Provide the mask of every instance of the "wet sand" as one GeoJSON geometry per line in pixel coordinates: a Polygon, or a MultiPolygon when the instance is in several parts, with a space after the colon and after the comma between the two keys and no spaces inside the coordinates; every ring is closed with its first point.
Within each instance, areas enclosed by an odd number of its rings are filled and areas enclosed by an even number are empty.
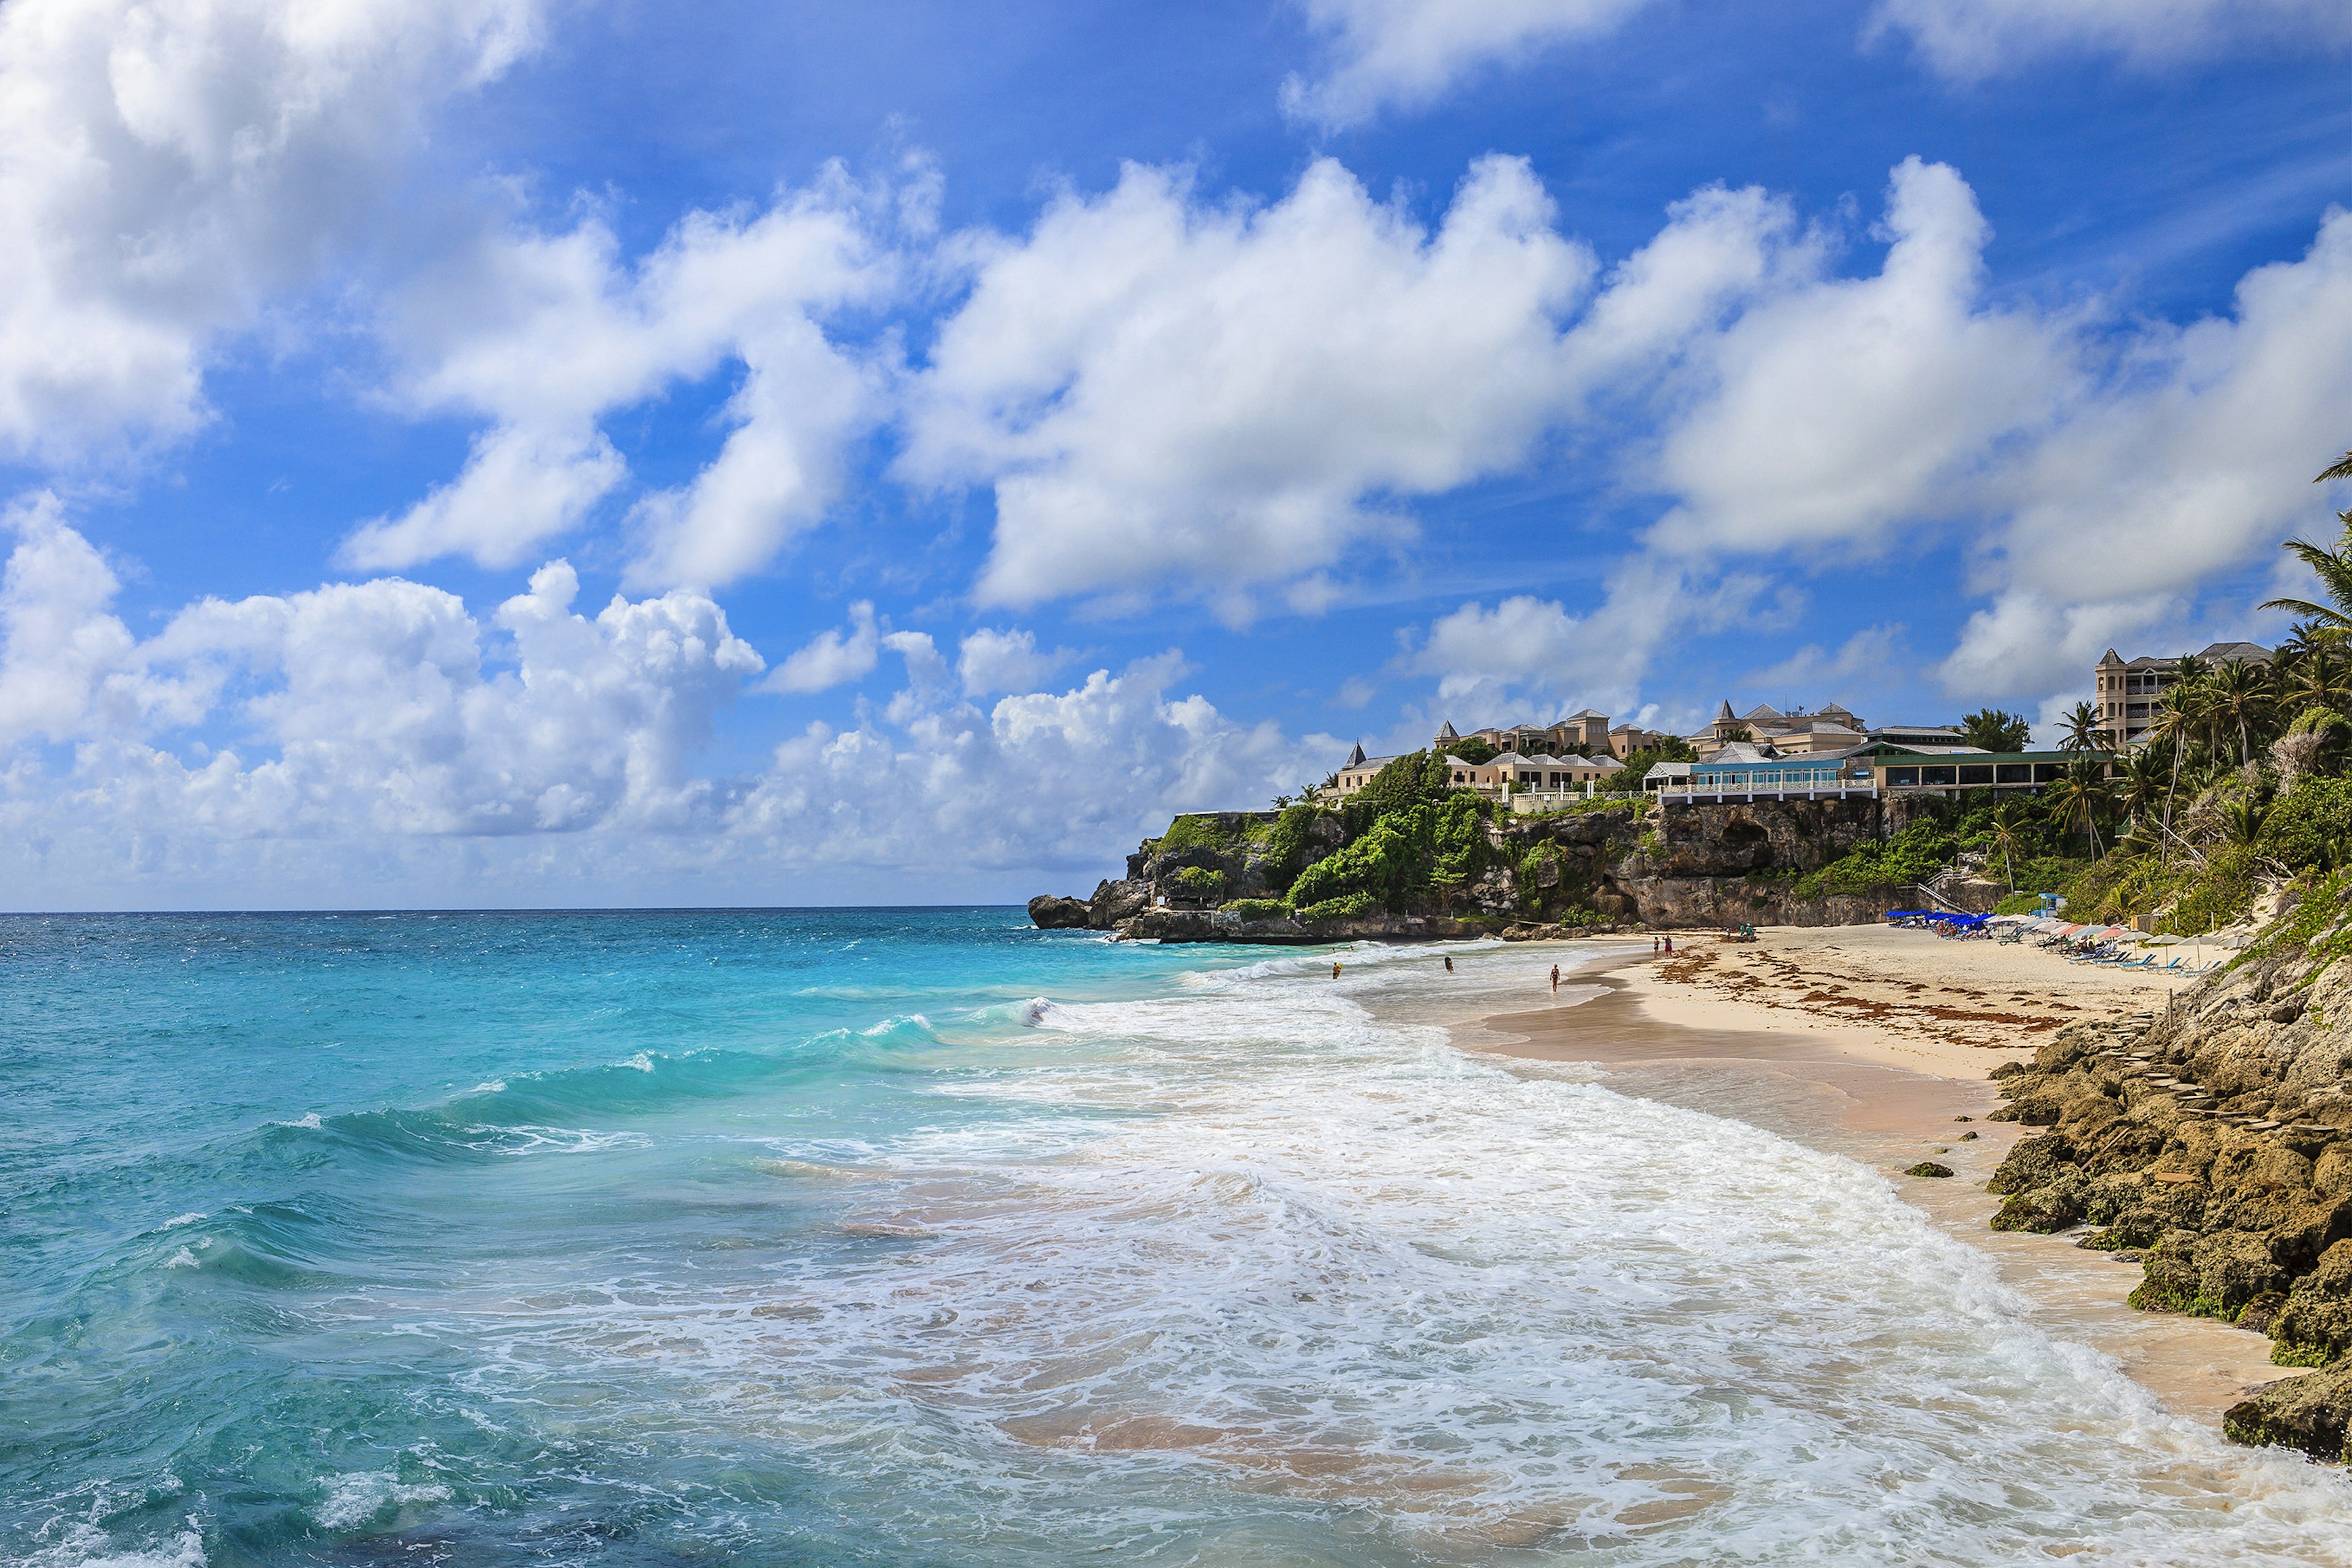
{"type": "MultiPolygon", "coordinates": [[[[2164,989],[2103,973],[2095,981],[2044,952],[1993,952],[1975,975],[1964,969],[1988,943],[1945,943],[1927,934],[1844,929],[1767,933],[1752,947],[1695,934],[1673,960],[1634,953],[1580,967],[1552,1005],[1488,1016],[1451,1030],[1461,1047],[1549,1061],[1595,1064],[1611,1089],[1748,1122],[1881,1171],[1908,1202],[1991,1258],[2044,1328],[2109,1355],[2172,1412],[2212,1423],[2250,1387],[2287,1374],[2269,1363],[2266,1338],[2208,1320],[2135,1311],[2125,1304],[2142,1270],[2074,1245],[2081,1234],[2045,1237],[1990,1231],[1987,1224],[2000,1202],[1982,1189],[2022,1129],[1984,1118],[1999,1103],[1986,1074],[1995,1064],[2025,1056],[2064,1018],[2162,1007],[2164,989]],[[1953,1168],[1951,1179],[1909,1177],[1904,1170],[1925,1159],[1953,1168]],[[1840,948],[1861,952],[1861,962],[1838,963],[1840,948]],[[2048,965],[2039,982],[2019,959],[2048,965]],[[1916,966],[1901,942],[1916,939],[1916,966]],[[1857,1017],[1855,998],[1874,1014],[1857,1017]]],[[[1529,944],[1528,957],[1556,952],[1579,952],[1579,944],[1529,944]]]]}

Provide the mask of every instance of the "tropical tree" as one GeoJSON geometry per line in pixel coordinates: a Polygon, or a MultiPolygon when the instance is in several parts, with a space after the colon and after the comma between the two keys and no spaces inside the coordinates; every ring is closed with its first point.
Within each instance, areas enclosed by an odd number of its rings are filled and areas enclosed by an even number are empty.
{"type": "Polygon", "coordinates": [[[2202,687],[2199,684],[2177,682],[2159,697],[2145,750],[2152,752],[2158,746],[2168,746],[2171,755],[2163,820],[2164,858],[2168,858],[2172,816],[2186,745],[2200,722],[2199,707],[2202,687]]]}
{"type": "Polygon", "coordinates": [[[2061,741],[2061,749],[2074,751],[2088,751],[2104,749],[2106,743],[2101,715],[2097,707],[2087,701],[2079,701],[2063,719],[2064,731],[2061,741]]]}
{"type": "Polygon", "coordinates": [[[2168,794],[2167,764],[2163,757],[2153,746],[2145,746],[2130,753],[2124,761],[2116,798],[2136,821],[2144,823],[2168,794]]]}
{"type": "Polygon", "coordinates": [[[2025,847],[2025,830],[2031,820],[2031,814],[2023,802],[2012,797],[2000,803],[1992,815],[1990,825],[1991,846],[2002,858],[2005,877],[2011,892],[2016,892],[2013,861],[2018,852],[2025,847]]]}
{"type": "Polygon", "coordinates": [[[2303,710],[2317,707],[2340,711],[2352,710],[2352,663],[2324,644],[2304,653],[2283,670],[2273,667],[2280,695],[2291,706],[2303,710]]]}
{"type": "Polygon", "coordinates": [[[2095,858],[2100,854],[2097,824],[2098,812],[2110,800],[2104,763],[2096,758],[2085,757],[2068,763],[2052,787],[2051,803],[2056,810],[2062,831],[2079,821],[2095,858]]]}
{"type": "MultiPolygon", "coordinates": [[[[2284,597],[2265,601],[2261,609],[2282,609],[2307,619],[2311,626],[2305,635],[2315,642],[2335,643],[2352,634],[2352,510],[2337,514],[2342,531],[2333,550],[2303,539],[2285,541],[2281,547],[2302,561],[2313,572],[2329,602],[2325,605],[2304,599],[2284,597]]],[[[2339,463],[2319,477],[2348,477],[2337,472],[2347,465],[2339,463]]]]}
{"type": "Polygon", "coordinates": [[[2220,813],[2225,838],[2231,844],[2249,847],[2254,844],[2270,812],[2270,806],[2250,794],[2224,803],[2220,813]]]}
{"type": "Polygon", "coordinates": [[[2206,683],[2213,721],[2220,728],[2234,727],[2239,736],[2242,764],[2252,760],[2252,729],[2268,711],[2273,701],[2269,683],[2261,667],[2242,660],[2224,663],[2206,683]]]}
{"type": "Polygon", "coordinates": [[[1966,715],[1960,725],[1965,743],[1992,752],[2013,752],[2025,751],[2031,743],[2031,724],[2022,715],[1989,708],[1966,715]]]}

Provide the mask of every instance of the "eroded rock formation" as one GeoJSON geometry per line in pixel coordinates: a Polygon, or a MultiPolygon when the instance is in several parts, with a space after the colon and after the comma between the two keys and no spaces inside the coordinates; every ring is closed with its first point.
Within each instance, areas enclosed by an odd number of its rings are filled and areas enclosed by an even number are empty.
{"type": "Polygon", "coordinates": [[[2053,1233],[2085,1226],[2083,1246],[2136,1255],[2145,1276],[2131,1298],[2133,1306],[2214,1317],[2269,1335],[2274,1363],[2327,1370],[2269,1385],[2230,1412],[2224,1426],[2239,1441],[2285,1444],[2332,1460],[2343,1460],[2352,1398],[2352,966],[2334,963],[2347,922],[2340,910],[2287,923],[2231,969],[2200,982],[2166,1012],[2068,1026],[2038,1050],[2032,1062],[1995,1070],[2005,1104],[1996,1116],[2045,1130],[2017,1143],[1989,1186],[2005,1198],[1994,1227],[2053,1233]]]}

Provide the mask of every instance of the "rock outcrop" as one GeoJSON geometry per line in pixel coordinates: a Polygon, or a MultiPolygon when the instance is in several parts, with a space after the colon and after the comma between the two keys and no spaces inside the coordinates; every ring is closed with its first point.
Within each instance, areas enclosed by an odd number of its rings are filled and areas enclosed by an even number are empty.
{"type": "MultiPolygon", "coordinates": [[[[1940,801],[1790,800],[1671,807],[1632,795],[1599,798],[1585,808],[1525,816],[1497,812],[1485,826],[1489,853],[1473,878],[1401,910],[1302,923],[1279,904],[1301,868],[1347,844],[1349,818],[1335,811],[1192,813],[1128,858],[1126,877],[1100,883],[1076,922],[1064,900],[1032,903],[1054,923],[1168,941],[1288,942],[1519,930],[1519,934],[1575,935],[1618,930],[1865,923],[1924,900],[1917,888],[1889,887],[1823,895],[1800,895],[1798,882],[1879,835],[1901,831],[1916,815],[1947,809],[1940,801]],[[1230,913],[1239,905],[1238,918],[1188,920],[1179,916],[1230,913]]],[[[1957,908],[1987,910],[2004,889],[1993,883],[1956,878],[1944,895],[1957,908]]]]}
{"type": "Polygon", "coordinates": [[[1040,894],[1028,901],[1027,911],[1034,924],[1042,929],[1082,929],[1089,925],[1089,904],[1073,898],[1040,894]]]}
{"type": "Polygon", "coordinates": [[[2352,939],[2352,911],[2304,910],[2231,969],[2198,983],[2164,1013],[2067,1026],[2038,1050],[2032,1062],[1996,1070],[2004,1104],[1995,1116],[2042,1130],[2015,1145],[1988,1186],[2004,1198],[1995,1227],[2050,1233],[2085,1227],[2083,1246],[2136,1255],[2144,1271],[2133,1306],[2214,1317],[2269,1336],[2274,1363],[2328,1369],[2267,1386],[2231,1411],[2224,1426],[2239,1441],[2285,1444],[2334,1460],[2344,1458],[2347,1414],[2352,1411],[2352,967],[2332,960],[2352,939]]]}

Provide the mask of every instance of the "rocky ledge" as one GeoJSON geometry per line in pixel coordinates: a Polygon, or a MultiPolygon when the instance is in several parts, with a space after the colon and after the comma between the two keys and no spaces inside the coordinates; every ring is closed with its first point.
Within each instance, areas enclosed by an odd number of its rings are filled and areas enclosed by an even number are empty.
{"type": "Polygon", "coordinates": [[[2352,967],[2331,963],[2333,941],[2273,941],[2231,970],[2200,984],[2165,1013],[2068,1025],[2023,1063],[1994,1069],[2004,1104],[1994,1117],[2045,1130],[2018,1142],[1988,1186],[2005,1198],[1993,1227],[2048,1233],[2088,1227],[2080,1246],[2119,1252],[2141,1263],[2144,1278],[2130,1298],[2133,1307],[2210,1316],[2269,1336],[2275,1363],[2322,1369],[2263,1386],[2226,1414],[2224,1431],[2238,1442],[2290,1446],[2330,1461],[2345,1461],[2352,1402],[2352,1103],[2344,1082],[2352,1065],[2352,967]]]}

